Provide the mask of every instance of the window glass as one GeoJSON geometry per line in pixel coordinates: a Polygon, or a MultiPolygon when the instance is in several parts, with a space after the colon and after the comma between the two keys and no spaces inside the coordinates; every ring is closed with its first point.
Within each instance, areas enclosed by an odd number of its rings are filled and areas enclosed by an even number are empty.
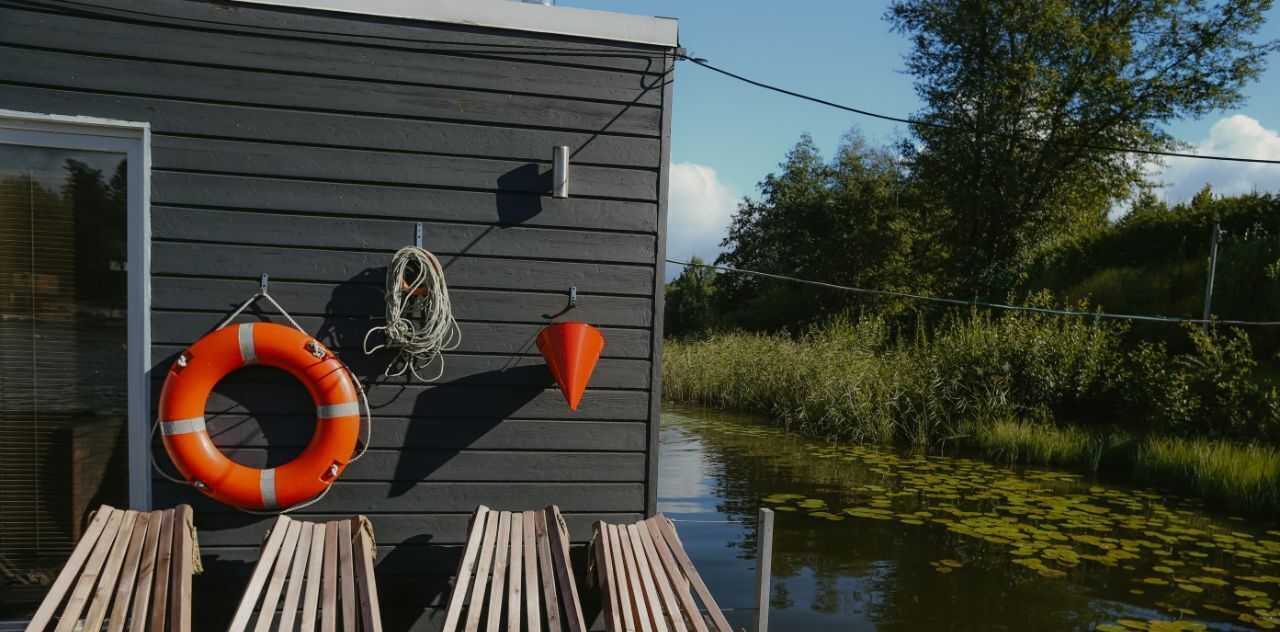
{"type": "Polygon", "coordinates": [[[128,499],[126,418],[127,414],[126,283],[127,167],[124,154],[0,144],[0,619],[31,613],[87,525],[87,512],[103,503],[126,507],[128,499]]]}

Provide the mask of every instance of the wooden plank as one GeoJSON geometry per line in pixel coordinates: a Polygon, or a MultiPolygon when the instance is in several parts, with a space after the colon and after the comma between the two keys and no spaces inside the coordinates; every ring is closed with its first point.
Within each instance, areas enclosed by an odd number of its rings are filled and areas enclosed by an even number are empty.
{"type": "MultiPolygon", "coordinates": [[[[272,270],[272,294],[295,314],[332,317],[384,315],[384,303],[367,301],[369,296],[380,297],[385,280],[385,268],[392,252],[351,252],[336,250],[218,244],[178,244],[157,240],[153,245],[153,267],[155,294],[165,300],[154,307],[162,309],[228,311],[226,304],[238,305],[240,290],[256,291],[257,279],[252,270],[272,270]],[[239,278],[187,279],[168,275],[197,275],[239,278]],[[190,296],[168,296],[170,289],[190,296]]],[[[647,326],[653,315],[640,313],[623,317],[612,310],[645,307],[651,310],[654,268],[649,266],[446,255],[442,260],[452,295],[477,300],[476,308],[464,312],[465,302],[456,300],[457,318],[479,320],[493,311],[493,293],[480,290],[508,290],[512,293],[498,304],[509,310],[557,302],[555,309],[563,308],[566,285],[579,286],[582,305],[588,306],[604,326],[647,326]],[[538,292],[556,293],[553,300],[529,294],[538,292]]],[[[539,322],[542,312],[529,315],[518,313],[499,322],[539,322]]]]}
{"type": "Polygon", "coordinates": [[[521,513],[522,522],[523,552],[523,563],[525,594],[525,602],[526,632],[540,632],[542,628],[542,611],[539,605],[539,591],[537,558],[538,554],[538,544],[536,538],[535,512],[526,510],[521,513]]]}
{"type": "Polygon", "coordinates": [[[145,538],[152,514],[144,511],[136,516],[125,559],[120,575],[108,623],[107,632],[123,632],[128,619],[129,608],[134,592],[142,559],[145,538]]]}
{"type": "Polygon", "coordinates": [[[109,606],[116,590],[121,568],[124,563],[138,513],[134,510],[126,510],[123,514],[114,542],[109,552],[85,618],[84,629],[96,631],[101,630],[109,606]]]}
{"type": "Polygon", "coordinates": [[[695,632],[709,632],[707,625],[689,589],[688,582],[679,568],[671,551],[670,547],[657,531],[653,520],[646,520],[642,522],[649,535],[665,573],[672,583],[675,595],[680,604],[683,611],[695,632]]]}
{"type": "Polygon", "coordinates": [[[175,507],[174,548],[173,572],[171,579],[173,604],[170,610],[170,632],[191,632],[192,577],[194,564],[193,558],[196,548],[194,518],[191,506],[183,504],[175,507]]]}
{"type": "Polygon", "coordinates": [[[720,632],[733,632],[731,628],[709,590],[701,578],[684,549],[670,522],[663,515],[659,514],[650,520],[651,532],[660,534],[670,548],[672,554],[704,606],[712,620],[720,632]]]}
{"type": "Polygon", "coordinates": [[[757,547],[756,602],[755,624],[754,628],[755,632],[767,632],[770,604],[772,553],[774,521],[774,513],[772,509],[762,507],[758,511],[757,531],[756,535],[757,547]]]}
{"type": "Polygon", "coordinates": [[[132,608],[132,615],[130,625],[130,632],[146,632],[149,621],[150,600],[153,589],[156,566],[163,521],[163,511],[158,510],[150,513],[142,551],[132,608]]]}
{"type": "Polygon", "coordinates": [[[620,540],[621,536],[619,526],[614,524],[607,525],[611,561],[614,574],[612,582],[617,589],[619,609],[623,627],[626,632],[634,632],[636,628],[636,619],[630,581],[623,553],[623,546],[620,540]]]}
{"type": "MultiPolygon", "coordinates": [[[[661,71],[660,59],[671,54],[669,49],[650,45],[584,39],[580,37],[479,28],[424,22],[359,17],[341,13],[281,11],[272,7],[243,6],[234,11],[220,11],[212,21],[207,7],[190,5],[184,2],[158,2],[148,7],[149,17],[187,29],[301,39],[337,44],[373,46],[412,53],[444,49],[460,54],[460,50],[468,50],[470,56],[511,61],[538,62],[556,66],[564,65],[602,67],[618,71],[656,74],[661,71]],[[566,55],[528,54],[530,45],[555,51],[564,51],[566,55]]],[[[95,14],[130,22],[137,17],[137,6],[126,0],[101,0],[94,5],[95,14]]],[[[83,4],[54,0],[48,4],[61,5],[74,12],[83,9],[83,4]]]]}
{"type": "Polygon", "coordinates": [[[615,574],[613,567],[612,551],[609,543],[610,537],[608,526],[603,522],[597,522],[593,527],[595,534],[592,544],[597,585],[602,593],[601,597],[602,613],[607,632],[621,632],[623,628],[620,613],[620,607],[621,603],[617,587],[614,580],[615,574]]]}
{"type": "Polygon", "coordinates": [[[186,29],[179,30],[152,23],[143,25],[43,13],[37,16],[27,12],[0,8],[0,21],[12,27],[4,32],[6,41],[29,46],[102,55],[134,57],[141,55],[168,61],[290,73],[314,74],[382,83],[441,84],[477,89],[639,103],[656,105],[662,93],[632,75],[597,69],[550,66],[536,62],[537,57],[501,63],[443,52],[397,50],[373,46],[345,45],[294,38],[284,39],[186,29]]]}
{"type": "MultiPolygon", "coordinates": [[[[291,143],[315,143],[319,138],[329,145],[356,148],[461,155],[513,160],[548,161],[548,148],[562,144],[572,148],[574,163],[608,166],[657,168],[661,146],[658,139],[537,129],[503,128],[467,123],[294,110],[221,103],[206,103],[140,96],[95,94],[62,89],[7,85],[3,88],[8,109],[137,121],[144,113],[154,135],[176,134],[291,143]]],[[[430,213],[427,219],[444,219],[443,214],[457,214],[458,219],[498,220],[494,195],[457,191],[418,190],[417,196],[432,199],[438,194],[454,204],[421,204],[416,211],[430,213]]],[[[556,209],[595,206],[577,198],[540,200],[535,195],[517,207],[505,198],[503,205],[532,224],[550,224],[565,215],[556,209]],[[533,202],[541,205],[542,214],[524,212],[533,202]]],[[[175,188],[198,187],[194,184],[210,178],[227,179],[240,177],[158,172],[152,175],[153,199],[162,203],[185,202],[174,194],[175,188]],[[177,179],[185,184],[170,185],[177,179]]],[[[656,232],[656,208],[642,227],[636,228],[640,219],[612,212],[594,222],[586,212],[559,221],[554,225],[607,228],[606,218],[620,219],[617,229],[656,232]]],[[[347,200],[337,199],[306,205],[291,204],[287,210],[322,212],[324,207],[337,206],[355,214],[381,214],[414,217],[414,213],[389,204],[386,208],[353,209],[347,200]]],[[[260,197],[247,180],[244,186],[230,184],[226,199],[244,202],[260,197]]],[[[264,210],[285,194],[284,190],[261,197],[264,210]]],[[[263,190],[287,186],[290,181],[278,181],[263,190]]],[[[354,184],[348,193],[358,193],[362,186],[354,184]]],[[[207,206],[219,206],[223,203],[190,202],[207,206]]],[[[317,190],[311,197],[320,198],[323,191],[317,190]]],[[[319,186],[314,183],[293,183],[294,185],[319,186]]]]}
{"type": "Polygon", "coordinates": [[[352,531],[350,521],[338,521],[338,542],[339,564],[340,597],[342,604],[342,616],[344,632],[356,630],[358,617],[354,573],[354,563],[352,551],[352,531]]]}
{"type": "Polygon", "coordinates": [[[269,632],[279,605],[279,599],[290,568],[290,563],[295,554],[301,531],[301,522],[291,519],[287,524],[284,540],[273,560],[273,567],[264,597],[258,610],[258,616],[254,632],[269,632]]]}
{"type": "Polygon", "coordinates": [[[464,550],[454,577],[454,584],[451,590],[442,631],[447,632],[455,632],[463,606],[467,598],[472,573],[481,547],[481,543],[490,511],[485,505],[479,505],[472,515],[467,531],[464,550]]]}
{"type": "Polygon", "coordinates": [[[571,632],[586,632],[587,629],[576,584],[575,574],[570,557],[569,544],[567,529],[558,507],[553,505],[546,509],[548,524],[548,533],[552,550],[553,560],[560,587],[560,593],[564,603],[565,617],[571,632]]]}
{"type": "Polygon", "coordinates": [[[645,592],[640,579],[640,571],[634,552],[632,541],[632,533],[623,525],[618,525],[616,532],[621,553],[622,564],[630,598],[629,603],[637,629],[642,632],[652,632],[651,618],[649,612],[651,605],[647,602],[645,592]]]}
{"type": "Polygon", "coordinates": [[[120,510],[103,504],[95,513],[80,540],[73,550],[26,628],[27,632],[42,632],[49,624],[67,592],[94,550],[110,518],[120,510]]]}
{"type": "Polygon", "coordinates": [[[354,534],[353,546],[356,581],[360,608],[361,632],[382,632],[382,621],[376,577],[373,564],[374,543],[368,530],[372,528],[365,517],[359,516],[351,521],[354,534]]]}
{"type": "Polygon", "coordinates": [[[175,527],[175,510],[167,509],[162,512],[162,523],[160,535],[158,542],[154,586],[150,614],[150,625],[152,630],[164,629],[167,619],[170,577],[172,572],[173,546],[173,534],[175,527]]]}
{"type": "Polygon", "coordinates": [[[655,546],[648,528],[642,524],[628,526],[638,538],[644,553],[646,568],[650,570],[662,604],[662,608],[669,616],[671,625],[675,632],[686,632],[687,630],[679,603],[675,596],[677,589],[673,583],[681,579],[669,577],[655,546]]]}
{"type": "MultiPolygon", "coordinates": [[[[304,584],[304,575],[307,560],[312,547],[314,524],[306,521],[298,521],[300,528],[289,572],[285,597],[281,611],[281,617],[278,629],[285,632],[292,632],[298,612],[299,600],[304,584]]],[[[281,557],[281,565],[286,561],[281,557]]]]}
{"type": "Polygon", "coordinates": [[[523,529],[524,520],[522,512],[512,512],[510,522],[509,555],[507,565],[508,576],[507,581],[508,590],[506,595],[507,613],[507,632],[520,632],[522,620],[522,605],[523,601],[522,586],[523,540],[524,542],[523,529]]]}
{"type": "Polygon", "coordinates": [[[557,597],[556,574],[552,557],[552,550],[546,511],[535,511],[534,516],[534,522],[537,547],[537,560],[539,564],[541,585],[543,598],[542,604],[545,608],[547,624],[547,629],[551,632],[560,632],[564,629],[561,618],[559,601],[557,597]]]}
{"type": "Polygon", "coordinates": [[[322,567],[324,563],[324,553],[326,538],[326,525],[322,523],[314,523],[312,528],[306,572],[306,586],[299,632],[313,632],[315,627],[322,579],[322,567]]]}
{"type": "Polygon", "coordinates": [[[484,532],[478,554],[476,572],[468,603],[468,608],[464,628],[468,632],[478,632],[479,624],[485,606],[486,584],[490,577],[500,516],[500,512],[489,511],[486,516],[484,532]]]}
{"type": "MultiPolygon", "coordinates": [[[[669,632],[664,615],[664,603],[656,587],[651,566],[637,525],[631,524],[624,527],[628,532],[633,553],[640,576],[642,592],[647,606],[644,614],[650,618],[654,629],[658,632],[669,632]]],[[[652,563],[658,563],[656,559],[652,563]]]]}
{"type": "MultiPolygon", "coordinates": [[[[507,161],[459,156],[446,156],[226,140],[198,139],[170,136],[152,136],[153,168],[159,171],[211,172],[247,176],[410,186],[463,188],[473,190],[518,193],[546,194],[550,186],[551,165],[521,161],[507,161]]],[[[574,196],[655,203],[657,175],[653,170],[595,166],[575,164],[573,168],[574,196]]]]}
{"type": "MultiPolygon", "coordinates": [[[[365,82],[317,77],[308,77],[282,85],[280,76],[274,73],[190,66],[170,63],[99,58],[55,51],[21,54],[22,63],[0,65],[0,80],[35,85],[79,89],[118,94],[139,94],[207,102],[227,101],[231,94],[236,102],[250,105],[398,116],[528,127],[540,127],[579,131],[596,131],[656,137],[660,130],[661,108],[534,96],[514,97],[500,93],[461,90],[445,87],[380,84],[374,90],[365,82]]],[[[8,47],[1,54],[17,59],[19,52],[8,47]]]]}
{"type": "MultiPolygon", "coordinates": [[[[437,512],[465,512],[482,503],[506,506],[515,506],[559,502],[565,511],[638,512],[643,508],[644,489],[641,483],[476,483],[460,482],[412,484],[349,482],[340,479],[326,495],[326,507],[340,508],[345,514],[366,513],[412,513],[426,506],[437,512]]],[[[235,509],[214,501],[185,485],[179,485],[157,478],[153,482],[153,500],[157,505],[189,502],[200,514],[235,513],[235,509]]]]}
{"type": "Polygon", "coordinates": [[[261,548],[257,563],[242,596],[227,632],[244,632],[256,606],[260,594],[287,535],[292,520],[286,516],[280,515],[273,524],[265,542],[261,548]]]}
{"type": "Polygon", "coordinates": [[[323,574],[322,602],[321,611],[321,632],[335,632],[337,626],[338,594],[338,547],[339,532],[338,525],[340,521],[326,523],[323,574]]]}
{"type": "Polygon", "coordinates": [[[504,612],[504,601],[511,529],[511,511],[506,511],[499,512],[498,527],[495,546],[494,562],[492,570],[488,601],[488,611],[486,621],[486,632],[498,632],[504,612]]]}
{"type": "Polygon", "coordinates": [[[117,536],[125,512],[112,509],[109,514],[107,521],[84,567],[55,628],[56,632],[71,632],[79,622],[80,617],[97,582],[104,564],[117,536]]]}

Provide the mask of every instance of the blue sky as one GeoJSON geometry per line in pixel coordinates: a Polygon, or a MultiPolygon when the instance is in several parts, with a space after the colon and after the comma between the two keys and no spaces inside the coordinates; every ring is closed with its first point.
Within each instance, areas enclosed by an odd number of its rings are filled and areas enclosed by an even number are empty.
{"type": "MultiPolygon", "coordinates": [[[[788,2],[683,0],[559,0],[559,5],[680,18],[680,41],[691,55],[705,58],[712,64],[769,83],[868,110],[902,116],[920,109],[910,77],[902,72],[909,43],[882,19],[887,3],[862,0],[788,2]]],[[[807,131],[828,155],[848,129],[857,125],[872,142],[883,143],[907,134],[901,125],[865,118],[755,88],[682,61],[677,69],[671,155],[673,165],[668,253],[679,259],[694,254],[713,259],[729,216],[741,195],[756,195],[756,184],[782,160],[786,151],[807,131]]],[[[1178,122],[1169,128],[1174,135],[1206,151],[1280,159],[1280,56],[1273,55],[1266,73],[1247,90],[1248,102],[1235,111],[1214,113],[1200,120],[1178,122]]],[[[1178,161],[1158,176],[1169,185],[1166,196],[1178,200],[1210,182],[1223,191],[1280,190],[1280,167],[1178,161]]],[[[1276,8],[1260,38],[1280,39],[1280,11],[1276,8]]]]}

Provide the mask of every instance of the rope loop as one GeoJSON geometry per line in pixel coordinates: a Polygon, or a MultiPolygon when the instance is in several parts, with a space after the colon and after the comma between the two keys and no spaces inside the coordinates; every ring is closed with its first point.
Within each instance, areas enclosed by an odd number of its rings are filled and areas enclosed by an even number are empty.
{"type": "Polygon", "coordinates": [[[369,329],[364,339],[363,350],[368,356],[382,349],[392,349],[397,352],[384,371],[385,377],[398,377],[409,373],[418,381],[429,382],[439,379],[445,370],[442,352],[455,350],[461,342],[461,331],[452,314],[448,289],[441,264],[431,252],[416,246],[406,246],[395,253],[388,267],[386,282],[386,325],[369,329]],[[439,359],[439,365],[433,377],[425,378],[418,372],[439,359]],[[370,346],[371,335],[378,331],[383,332],[384,342],[370,346]]]}

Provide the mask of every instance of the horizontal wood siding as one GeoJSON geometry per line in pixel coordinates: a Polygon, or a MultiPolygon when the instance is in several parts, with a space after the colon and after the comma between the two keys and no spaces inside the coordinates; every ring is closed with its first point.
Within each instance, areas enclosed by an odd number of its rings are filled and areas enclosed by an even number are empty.
{"type": "MultiPolygon", "coordinates": [[[[152,133],[152,407],[172,360],[256,289],[259,274],[271,274],[271,292],[305,328],[338,353],[367,384],[374,417],[370,448],[322,501],[298,513],[305,519],[327,521],[365,512],[372,518],[379,547],[376,565],[387,630],[436,630],[469,517],[477,504],[508,510],[560,505],[575,543],[586,541],[593,521],[632,521],[652,510],[661,270],[672,51],[621,43],[360,16],[177,0],[47,0],[32,4],[0,0],[0,109],[150,122],[152,133]],[[440,381],[429,385],[380,375],[390,356],[361,352],[366,331],[382,323],[385,266],[392,252],[412,241],[414,223],[424,223],[424,245],[442,259],[462,334],[461,347],[446,356],[440,381]],[[577,285],[585,309],[573,315],[602,327],[608,343],[578,412],[569,411],[533,344],[546,314],[563,307],[568,286],[577,285]],[[552,147],[571,147],[571,198],[550,198],[552,147]]],[[[250,466],[279,466],[305,447],[315,426],[306,389],[282,371],[258,366],[230,376],[211,396],[207,409],[210,433],[229,455],[250,466]]],[[[189,488],[155,477],[153,506],[193,505],[206,572],[195,580],[197,629],[222,629],[229,620],[270,520],[212,502],[189,488]]],[[[256,308],[243,318],[273,320],[274,316],[256,308]]]]}

